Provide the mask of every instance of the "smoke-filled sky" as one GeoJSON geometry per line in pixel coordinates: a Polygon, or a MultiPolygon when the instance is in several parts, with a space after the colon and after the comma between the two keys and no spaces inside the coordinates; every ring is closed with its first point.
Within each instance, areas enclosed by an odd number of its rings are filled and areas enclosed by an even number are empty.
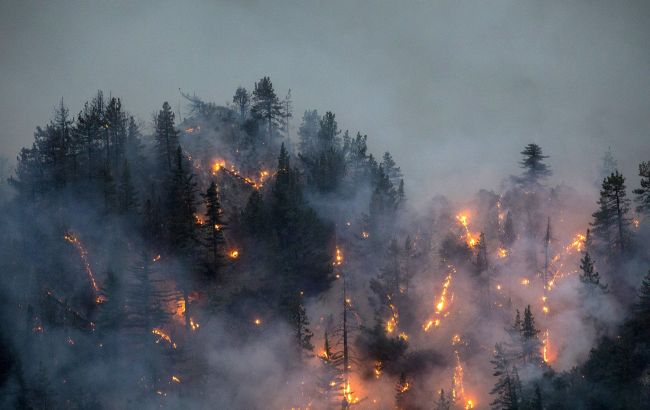
{"type": "Polygon", "coordinates": [[[99,89],[123,98],[128,109],[146,122],[166,99],[176,108],[180,89],[218,103],[227,103],[240,83],[250,89],[255,80],[269,74],[280,96],[291,86],[295,109],[294,126],[305,108],[335,111],[340,127],[369,134],[375,155],[390,149],[405,172],[412,194],[472,192],[479,187],[497,188],[500,177],[515,172],[521,146],[534,140],[544,148],[556,173],[555,181],[592,186],[602,154],[610,145],[631,185],[637,185],[636,165],[650,158],[650,3],[643,1],[612,1],[588,0],[567,2],[542,0],[448,1],[192,1],[59,1],[1,0],[0,7],[0,153],[13,159],[20,147],[31,144],[33,129],[51,118],[53,107],[62,96],[74,114],[99,89]],[[415,190],[416,183],[427,189],[415,190]]]}

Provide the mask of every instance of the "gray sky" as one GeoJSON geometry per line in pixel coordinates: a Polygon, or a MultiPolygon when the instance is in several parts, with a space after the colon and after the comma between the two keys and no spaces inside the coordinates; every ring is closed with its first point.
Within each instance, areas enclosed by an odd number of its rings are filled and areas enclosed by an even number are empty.
{"type": "Polygon", "coordinates": [[[0,153],[13,158],[21,146],[30,144],[35,126],[46,123],[61,96],[74,114],[100,88],[124,99],[127,109],[145,121],[167,99],[176,107],[179,87],[209,100],[225,103],[239,84],[249,87],[263,75],[269,75],[281,96],[291,87],[298,121],[304,108],[335,111],[341,128],[368,133],[375,155],[390,150],[407,175],[407,190],[425,193],[497,188],[501,177],[515,171],[521,147],[532,140],[542,145],[556,174],[553,181],[590,186],[604,150],[611,146],[631,187],[637,185],[636,166],[642,160],[650,160],[650,3],[646,1],[596,0],[555,1],[551,0],[294,1],[62,1],[0,0],[0,153]]]}

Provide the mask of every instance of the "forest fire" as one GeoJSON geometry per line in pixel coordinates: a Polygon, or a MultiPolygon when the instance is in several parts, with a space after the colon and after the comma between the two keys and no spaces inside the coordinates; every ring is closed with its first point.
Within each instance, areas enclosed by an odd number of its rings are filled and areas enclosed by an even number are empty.
{"type": "MultiPolygon", "coordinates": [[[[442,288],[440,295],[437,299],[437,304],[436,302],[434,315],[442,315],[446,308],[447,304],[447,296],[448,290],[452,280],[452,273],[456,273],[456,269],[453,266],[449,265],[449,272],[445,279],[443,283],[442,288]]],[[[438,327],[440,324],[440,317],[427,320],[423,326],[423,331],[428,332],[432,326],[438,327]]]]}
{"type": "Polygon", "coordinates": [[[176,343],[172,340],[170,336],[160,328],[153,328],[151,332],[153,334],[157,336],[156,343],[161,343],[159,342],[163,340],[166,342],[174,349],[178,348],[177,347],[176,343]]]}
{"type": "Polygon", "coordinates": [[[568,253],[575,252],[582,252],[586,240],[586,236],[580,233],[579,233],[577,234],[576,234],[571,243],[565,247],[565,251],[568,253]]]}
{"type": "MultiPolygon", "coordinates": [[[[64,233],[64,239],[70,243],[74,245],[77,250],[82,261],[84,265],[85,270],[91,283],[92,288],[96,293],[99,292],[99,288],[97,284],[88,259],[88,253],[87,251],[76,235],[71,232],[64,233]]],[[[96,296],[96,303],[101,303],[102,299],[100,296],[96,296]]]]}
{"type": "Polygon", "coordinates": [[[461,214],[456,215],[456,220],[460,223],[466,233],[462,236],[470,248],[474,248],[478,244],[479,236],[476,234],[471,232],[469,228],[469,218],[468,214],[464,213],[459,213],[461,214]]]}

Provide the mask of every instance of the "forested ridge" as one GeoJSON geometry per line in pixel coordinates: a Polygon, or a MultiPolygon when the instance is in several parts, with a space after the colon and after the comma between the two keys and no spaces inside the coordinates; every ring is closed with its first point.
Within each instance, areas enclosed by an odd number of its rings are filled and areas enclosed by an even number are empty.
{"type": "Polygon", "coordinates": [[[248,87],[237,87],[229,104],[219,105],[182,93],[184,116],[165,101],[148,123],[131,115],[121,99],[98,92],[75,113],[60,100],[48,124],[35,129],[33,145],[22,149],[0,198],[1,331],[0,336],[0,402],[3,408],[34,409],[209,408],[238,409],[548,409],[650,409],[650,161],[640,163],[638,175],[621,176],[611,149],[602,159],[597,202],[571,186],[549,184],[552,160],[536,142],[526,145],[512,162],[522,172],[503,178],[499,191],[468,192],[463,202],[436,195],[423,206],[410,201],[409,191],[434,191],[434,186],[411,186],[390,153],[373,156],[368,135],[340,126],[333,111],[307,110],[297,119],[290,90],[282,97],[268,76],[248,87]]]}

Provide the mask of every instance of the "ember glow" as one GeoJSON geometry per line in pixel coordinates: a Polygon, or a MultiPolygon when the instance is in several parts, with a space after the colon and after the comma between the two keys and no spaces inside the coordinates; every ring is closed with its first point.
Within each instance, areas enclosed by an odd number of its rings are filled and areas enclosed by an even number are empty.
{"type": "MultiPolygon", "coordinates": [[[[99,288],[97,284],[93,273],[91,267],[88,257],[88,253],[84,246],[75,234],[71,232],[67,232],[64,236],[65,240],[74,245],[84,265],[84,268],[87,274],[93,289],[96,293],[99,292],[99,288]]],[[[96,302],[99,303],[102,301],[98,295],[96,302]]]]}
{"type": "Polygon", "coordinates": [[[469,226],[469,217],[467,213],[461,213],[456,215],[456,219],[460,224],[463,228],[465,233],[464,232],[463,238],[467,244],[470,248],[474,248],[478,243],[479,235],[470,231],[469,226]]]}
{"type": "Polygon", "coordinates": [[[427,332],[433,327],[437,327],[440,325],[441,317],[444,317],[448,302],[448,291],[452,281],[452,274],[456,272],[456,268],[450,265],[448,267],[449,271],[442,285],[442,289],[440,294],[435,304],[435,308],[434,317],[429,319],[424,323],[423,328],[424,331],[427,332]]]}
{"type": "Polygon", "coordinates": [[[160,328],[156,328],[152,329],[151,333],[157,336],[156,343],[158,344],[162,341],[164,341],[170,345],[173,349],[176,349],[177,347],[176,343],[172,340],[170,336],[160,328]]]}

